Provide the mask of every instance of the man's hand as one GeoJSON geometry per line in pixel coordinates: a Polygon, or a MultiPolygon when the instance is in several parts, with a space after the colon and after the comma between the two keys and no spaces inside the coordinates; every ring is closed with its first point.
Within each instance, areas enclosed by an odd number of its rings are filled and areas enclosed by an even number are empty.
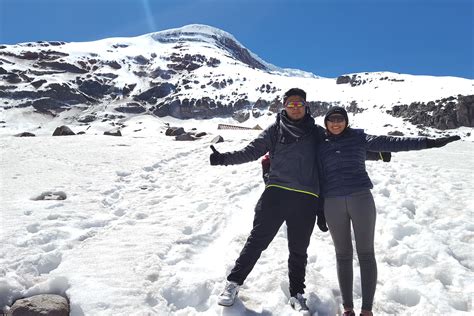
{"type": "Polygon", "coordinates": [[[383,162],[390,162],[391,160],[391,152],[380,152],[379,154],[383,162]]]}
{"type": "Polygon", "coordinates": [[[461,139],[460,136],[450,136],[448,137],[443,137],[435,139],[427,138],[427,148],[432,148],[436,147],[437,148],[442,147],[451,142],[456,141],[461,139]]]}
{"type": "Polygon", "coordinates": [[[224,156],[216,150],[214,146],[212,145],[209,147],[211,148],[213,152],[210,156],[210,164],[213,165],[223,165],[224,163],[224,156]]]}

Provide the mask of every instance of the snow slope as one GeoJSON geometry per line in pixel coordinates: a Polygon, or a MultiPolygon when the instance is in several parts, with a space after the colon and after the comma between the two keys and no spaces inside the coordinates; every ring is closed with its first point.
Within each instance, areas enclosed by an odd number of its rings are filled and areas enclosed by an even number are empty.
{"type": "MultiPolygon", "coordinates": [[[[17,298],[39,293],[65,293],[70,299],[73,316],[88,315],[295,315],[287,305],[288,297],[286,230],[283,226],[269,248],[265,251],[241,290],[236,304],[229,308],[218,306],[216,300],[227,274],[232,267],[251,229],[254,206],[263,189],[259,162],[227,167],[210,167],[208,160],[210,140],[219,133],[227,140],[215,146],[222,151],[242,148],[257,135],[257,131],[216,131],[217,123],[229,123],[224,119],[178,121],[173,119],[137,116],[128,121],[122,137],[91,135],[52,137],[45,134],[32,138],[0,137],[1,202],[0,265],[0,307],[6,308],[17,298]],[[164,135],[165,123],[209,132],[201,141],[179,143],[164,135]],[[63,192],[68,196],[65,200],[32,200],[46,191],[63,192]]],[[[373,190],[378,212],[375,247],[379,274],[374,310],[375,315],[418,315],[422,314],[467,315],[472,314],[474,253],[472,246],[473,230],[474,146],[473,142],[459,141],[440,149],[394,154],[391,163],[369,162],[368,169],[375,186],[373,190]]],[[[340,312],[340,297],[336,275],[334,251],[330,235],[315,229],[308,252],[307,289],[308,304],[315,315],[334,315],[340,312]]],[[[360,308],[360,280],[355,257],[355,305],[360,308]]],[[[383,127],[362,122],[357,123],[375,133],[383,127]]],[[[261,126],[268,124],[273,118],[261,117],[261,126]]]]}

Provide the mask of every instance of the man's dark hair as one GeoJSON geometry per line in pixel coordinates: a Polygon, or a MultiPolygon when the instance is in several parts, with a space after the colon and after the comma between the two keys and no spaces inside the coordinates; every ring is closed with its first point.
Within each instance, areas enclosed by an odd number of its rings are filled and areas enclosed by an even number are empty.
{"type": "Polygon", "coordinates": [[[299,96],[303,98],[306,102],[306,93],[304,90],[297,88],[292,88],[285,93],[283,97],[283,103],[286,103],[286,100],[291,96],[299,96]]]}

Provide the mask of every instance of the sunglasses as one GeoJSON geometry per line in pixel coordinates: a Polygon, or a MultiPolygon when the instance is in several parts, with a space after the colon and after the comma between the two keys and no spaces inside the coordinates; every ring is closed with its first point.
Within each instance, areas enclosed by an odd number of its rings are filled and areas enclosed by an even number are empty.
{"type": "Polygon", "coordinates": [[[289,102],[284,105],[288,108],[301,108],[305,106],[307,104],[303,101],[291,101],[293,102],[289,102]]]}
{"type": "Polygon", "coordinates": [[[327,118],[327,121],[334,123],[341,123],[345,121],[345,120],[344,116],[338,115],[332,115],[327,118]]]}

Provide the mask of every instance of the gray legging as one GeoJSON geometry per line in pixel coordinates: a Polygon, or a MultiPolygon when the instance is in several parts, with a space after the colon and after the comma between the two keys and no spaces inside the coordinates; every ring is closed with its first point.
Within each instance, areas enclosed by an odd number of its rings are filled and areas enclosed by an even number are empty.
{"type": "Polygon", "coordinates": [[[374,236],[376,217],[376,212],[374,200],[370,190],[366,190],[345,196],[325,198],[324,211],[328,227],[330,231],[335,247],[337,262],[337,273],[344,307],[349,308],[353,308],[353,298],[352,294],[353,286],[353,268],[352,264],[353,254],[353,250],[350,225],[352,221],[360,267],[362,294],[362,309],[371,311],[377,282],[377,267],[374,252],[374,236]]]}

